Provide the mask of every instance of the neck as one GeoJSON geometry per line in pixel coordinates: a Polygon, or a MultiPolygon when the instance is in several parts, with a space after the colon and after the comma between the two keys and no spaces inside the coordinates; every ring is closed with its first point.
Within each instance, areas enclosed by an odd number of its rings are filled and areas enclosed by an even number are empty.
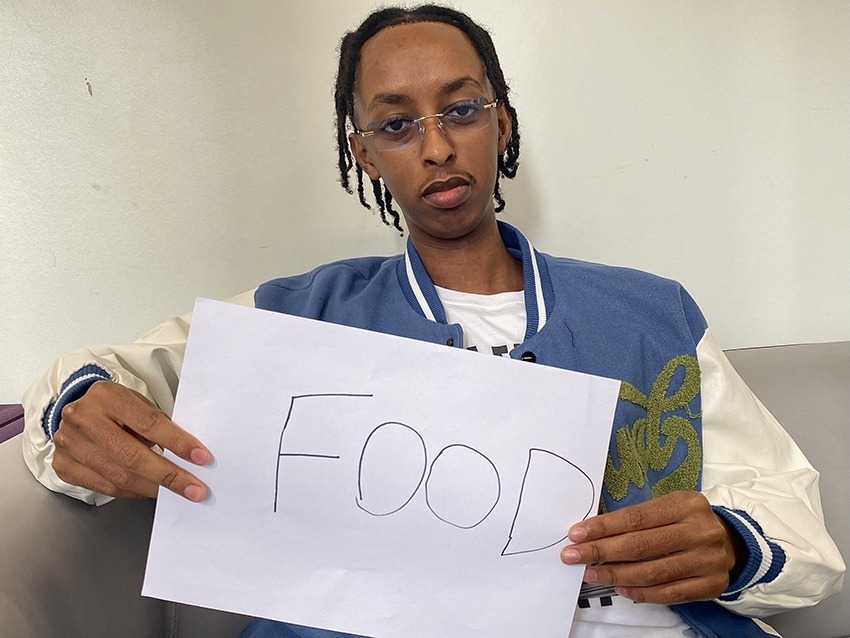
{"type": "Polygon", "coordinates": [[[418,238],[411,232],[411,237],[418,253],[433,283],[437,286],[461,292],[480,294],[492,294],[523,290],[522,263],[511,256],[504,245],[494,218],[491,223],[485,224],[474,232],[461,238],[451,239],[418,238]]]}

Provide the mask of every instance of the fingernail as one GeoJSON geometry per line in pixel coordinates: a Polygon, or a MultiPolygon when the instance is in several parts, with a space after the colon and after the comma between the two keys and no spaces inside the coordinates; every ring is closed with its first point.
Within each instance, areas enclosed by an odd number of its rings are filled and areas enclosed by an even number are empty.
{"type": "Polygon", "coordinates": [[[584,541],[587,538],[588,534],[587,530],[581,526],[575,526],[569,530],[568,535],[571,541],[578,542],[584,541]]]}
{"type": "Polygon", "coordinates": [[[189,500],[195,502],[199,502],[203,499],[205,495],[205,491],[203,487],[196,485],[189,485],[184,489],[183,495],[189,500]]]}
{"type": "Polygon", "coordinates": [[[579,551],[574,549],[568,548],[564,548],[561,553],[561,560],[566,564],[574,564],[580,562],[581,558],[581,555],[579,551]]]}
{"type": "Polygon", "coordinates": [[[615,587],[615,593],[620,596],[626,598],[630,598],[628,594],[628,589],[624,587],[615,587]]]}
{"type": "Polygon", "coordinates": [[[197,447],[190,450],[190,460],[197,465],[206,465],[210,462],[211,456],[209,452],[203,448],[197,447]]]}
{"type": "Polygon", "coordinates": [[[583,578],[585,582],[592,583],[598,583],[598,575],[596,570],[592,568],[587,568],[584,573],[584,577],[583,578]]]}

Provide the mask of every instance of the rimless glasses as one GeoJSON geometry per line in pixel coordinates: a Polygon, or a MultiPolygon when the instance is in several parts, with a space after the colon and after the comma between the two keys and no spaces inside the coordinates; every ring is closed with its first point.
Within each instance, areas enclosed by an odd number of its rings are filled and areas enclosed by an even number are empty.
{"type": "Polygon", "coordinates": [[[411,115],[397,115],[378,121],[370,123],[362,130],[355,129],[355,133],[365,138],[372,138],[376,149],[382,151],[392,151],[405,148],[425,134],[424,120],[435,119],[440,130],[448,135],[463,134],[479,130],[487,126],[491,122],[487,112],[498,104],[498,99],[489,102],[484,96],[455,102],[447,107],[440,113],[418,117],[411,115]]]}

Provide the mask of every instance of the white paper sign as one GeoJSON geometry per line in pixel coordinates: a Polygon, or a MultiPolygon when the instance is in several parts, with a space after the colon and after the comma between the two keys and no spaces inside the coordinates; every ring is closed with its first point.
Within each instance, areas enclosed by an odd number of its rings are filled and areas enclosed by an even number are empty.
{"type": "Polygon", "coordinates": [[[216,460],[204,469],[180,462],[209,486],[212,498],[195,505],[162,489],[159,494],[143,595],[379,638],[562,637],[568,635],[584,568],[563,565],[558,558],[569,526],[596,511],[619,382],[543,366],[207,300],[197,300],[173,419],[207,444],[216,460]]]}

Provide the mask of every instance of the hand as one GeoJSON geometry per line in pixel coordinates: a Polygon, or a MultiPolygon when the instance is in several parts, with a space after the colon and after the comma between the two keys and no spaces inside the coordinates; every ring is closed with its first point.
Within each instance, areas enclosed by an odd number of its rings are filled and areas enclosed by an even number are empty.
{"type": "Polygon", "coordinates": [[[582,521],[569,529],[569,539],[575,543],[562,549],[561,558],[565,564],[587,564],[584,577],[585,582],[615,586],[616,593],[638,602],[650,602],[668,605],[697,600],[709,600],[717,597],[728,587],[730,570],[736,565],[736,548],[732,533],[712,510],[706,498],[698,492],[680,491],[582,521]]]}
{"type": "Polygon", "coordinates": [[[206,465],[211,459],[211,454],[197,439],[183,430],[140,394],[121,385],[106,381],[98,381],[92,385],[80,399],[69,404],[62,410],[60,425],[54,436],[55,449],[53,468],[62,480],[107,495],[121,497],[156,497],[160,485],[192,501],[201,501],[207,496],[207,489],[198,479],[151,449],[151,444],[156,444],[197,465],[206,465]]]}

